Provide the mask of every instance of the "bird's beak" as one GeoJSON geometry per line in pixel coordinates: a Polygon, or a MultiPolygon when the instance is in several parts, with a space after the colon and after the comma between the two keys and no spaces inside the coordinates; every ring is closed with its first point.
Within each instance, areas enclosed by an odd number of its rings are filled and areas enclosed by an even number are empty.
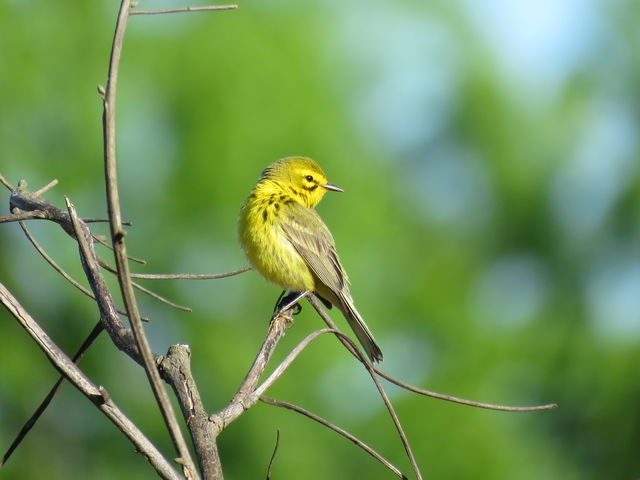
{"type": "Polygon", "coordinates": [[[330,190],[338,192],[343,192],[345,191],[341,188],[335,185],[329,184],[322,184],[320,186],[328,190],[330,190]]]}

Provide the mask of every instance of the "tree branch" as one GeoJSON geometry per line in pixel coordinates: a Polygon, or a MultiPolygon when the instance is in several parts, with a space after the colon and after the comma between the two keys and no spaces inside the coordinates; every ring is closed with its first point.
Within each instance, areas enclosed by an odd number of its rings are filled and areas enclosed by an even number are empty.
{"type": "Polygon", "coordinates": [[[179,457],[179,461],[187,478],[199,479],[199,475],[191,456],[177,421],[174,411],[155,364],[152,353],[145,335],[130,277],[119,199],[116,163],[116,96],[119,67],[127,22],[131,9],[131,0],[122,0],[115,29],[108,72],[108,78],[103,99],[104,112],[103,117],[104,155],[105,176],[109,222],[114,250],[119,284],[137,345],[142,357],[144,366],[155,397],[179,457]]]}
{"type": "Polygon", "coordinates": [[[263,403],[291,410],[301,414],[325,426],[341,435],[351,441],[370,455],[374,457],[400,478],[407,479],[407,477],[396,467],[381,455],[365,443],[347,431],[338,426],[315,414],[296,405],[268,397],[262,396],[258,399],[263,403]]]}
{"type": "Polygon", "coordinates": [[[192,375],[190,363],[191,351],[187,345],[174,345],[169,348],[167,355],[158,359],[158,367],[163,378],[171,385],[180,405],[193,442],[203,479],[207,480],[214,479],[218,480],[223,478],[221,463],[216,441],[220,432],[215,423],[209,420],[209,416],[204,406],[196,383],[192,375]]]}
{"type": "Polygon", "coordinates": [[[129,15],[151,15],[164,14],[181,13],[185,13],[207,11],[211,11],[228,10],[237,9],[239,5],[222,5],[220,6],[212,6],[190,7],[179,8],[175,9],[159,10],[131,10],[129,15]]]}
{"type": "MultiPolygon", "coordinates": [[[[392,419],[416,476],[418,480],[422,480],[422,475],[414,456],[413,451],[400,421],[390,400],[379,380],[373,366],[365,356],[360,351],[354,342],[347,336],[339,331],[335,331],[335,335],[339,337],[344,345],[351,345],[348,349],[352,354],[356,355],[360,362],[364,365],[372,379],[392,419]]],[[[315,295],[309,295],[307,298],[326,323],[335,325],[323,309],[315,295]]]]}
{"type": "Polygon", "coordinates": [[[147,459],[162,478],[174,480],[180,480],[180,476],[156,448],[144,435],[131,420],[126,417],[109,396],[105,389],[92,383],[64,352],[55,344],[4,285],[0,282],[0,300],[10,313],[15,317],[43,351],[54,366],[63,375],[111,420],[130,440],[147,459]]]}
{"type": "MultiPolygon", "coordinates": [[[[46,409],[65,380],[65,376],[60,376],[58,380],[54,385],[31,417],[26,422],[0,461],[0,469],[8,460],[12,454],[29,432],[46,409]]],[[[94,341],[103,330],[102,324],[99,320],[72,359],[72,362],[77,363],[88,349],[94,341]]]]}
{"type": "Polygon", "coordinates": [[[248,266],[241,269],[229,272],[217,274],[193,274],[189,273],[167,274],[152,274],[132,273],[129,275],[133,278],[144,279],[186,279],[199,280],[218,279],[225,278],[241,274],[252,269],[248,266]]]}
{"type": "MultiPolygon", "coordinates": [[[[50,266],[72,285],[84,294],[95,301],[96,299],[95,295],[79,283],[72,277],[53,260],[36,240],[31,233],[24,222],[20,221],[19,223],[25,235],[29,241],[50,266]]],[[[126,316],[127,313],[117,308],[117,312],[122,315],[126,316]]]]}
{"type": "MultiPolygon", "coordinates": [[[[475,401],[422,389],[403,382],[386,373],[375,366],[373,366],[374,371],[380,376],[400,387],[419,394],[455,403],[481,408],[500,411],[517,412],[523,412],[545,410],[553,409],[559,406],[555,403],[531,406],[512,406],[492,404],[488,403],[475,401]]],[[[317,300],[310,298],[308,299],[320,316],[330,328],[338,328],[317,300]]],[[[360,358],[354,349],[354,347],[339,337],[338,338],[348,351],[357,358],[360,358]]]]}

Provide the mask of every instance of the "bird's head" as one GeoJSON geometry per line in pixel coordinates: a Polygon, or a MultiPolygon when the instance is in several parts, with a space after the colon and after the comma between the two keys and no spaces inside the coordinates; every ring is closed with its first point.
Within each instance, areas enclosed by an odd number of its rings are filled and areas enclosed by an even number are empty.
{"type": "Polygon", "coordinates": [[[320,167],[315,161],[307,157],[293,156],[281,159],[265,169],[262,173],[260,180],[262,182],[270,182],[278,185],[289,194],[297,201],[311,208],[315,207],[321,200],[327,191],[335,191],[342,192],[343,189],[329,183],[325,174],[320,167]]]}

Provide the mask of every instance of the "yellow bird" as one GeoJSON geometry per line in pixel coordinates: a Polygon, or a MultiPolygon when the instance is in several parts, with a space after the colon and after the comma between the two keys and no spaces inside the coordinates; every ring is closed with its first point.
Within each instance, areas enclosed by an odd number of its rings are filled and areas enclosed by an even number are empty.
{"type": "Polygon", "coordinates": [[[306,157],[285,157],[263,170],[258,182],[246,200],[240,212],[238,229],[240,242],[252,266],[268,280],[288,290],[295,292],[310,291],[340,309],[371,361],[380,361],[384,358],[371,332],[355,307],[348,286],[348,277],[340,262],[331,233],[314,208],[321,200],[327,191],[344,191],[338,187],[329,183],[323,171],[315,161],[306,157]]]}

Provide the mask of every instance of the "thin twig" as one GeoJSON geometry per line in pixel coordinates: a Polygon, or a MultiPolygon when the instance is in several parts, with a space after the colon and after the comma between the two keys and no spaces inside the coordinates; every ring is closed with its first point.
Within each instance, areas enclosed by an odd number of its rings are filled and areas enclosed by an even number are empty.
{"type": "Polygon", "coordinates": [[[339,334],[340,332],[336,330],[328,328],[315,331],[310,334],[301,341],[274,370],[264,382],[252,392],[252,396],[259,397],[267,391],[292,363],[305,348],[315,339],[324,334],[330,333],[339,334]]]}
{"type": "Polygon", "coordinates": [[[279,447],[280,437],[280,431],[278,428],[276,431],[276,440],[273,452],[269,461],[268,466],[266,478],[266,480],[270,480],[271,479],[271,475],[272,467],[274,461],[279,447]]]}
{"type": "Polygon", "coordinates": [[[303,415],[331,429],[354,443],[383,464],[399,477],[403,479],[408,479],[401,471],[390,462],[368,445],[347,431],[323,418],[303,408],[296,405],[268,397],[261,396],[259,400],[265,403],[294,411],[303,415]]]}
{"type": "Polygon", "coordinates": [[[154,15],[161,14],[184,13],[206,11],[230,10],[238,8],[238,5],[222,5],[220,6],[212,6],[190,7],[179,8],[175,9],[159,10],[131,10],[129,15],[154,15]]]}
{"type": "MultiPolygon", "coordinates": [[[[354,342],[349,337],[336,330],[335,335],[342,338],[342,344],[348,343],[351,347],[350,351],[355,354],[367,370],[380,394],[391,417],[404,447],[415,474],[418,480],[422,480],[422,475],[414,456],[412,448],[405,433],[401,423],[389,398],[381,384],[375,371],[372,365],[369,361],[360,351],[354,342]]],[[[327,324],[333,323],[320,304],[320,303],[315,295],[308,295],[308,300],[327,324]]]]}
{"type": "MultiPolygon", "coordinates": [[[[160,378],[153,356],[146,338],[142,332],[141,336],[136,337],[136,329],[134,329],[134,337],[144,363],[145,369],[151,380],[154,387],[158,388],[163,394],[169,404],[166,411],[168,423],[175,422],[175,427],[179,429],[176,418],[163,385],[160,380],[160,378]],[[145,360],[146,356],[142,352],[145,347],[149,360],[145,360]],[[147,365],[148,361],[152,365],[147,365]]],[[[65,197],[70,217],[76,233],[76,237],[80,245],[83,259],[86,263],[86,259],[89,253],[89,247],[86,243],[86,239],[81,230],[81,226],[73,204],[65,197]]],[[[181,457],[180,463],[182,464],[188,479],[199,477],[192,460],[188,458],[181,457]]],[[[136,321],[140,330],[142,330],[142,321],[136,307],[136,321]]],[[[184,444],[184,439],[180,430],[177,434],[184,444]]],[[[128,309],[129,315],[134,310],[128,309]]],[[[133,326],[134,322],[130,316],[130,320],[133,326]]],[[[91,234],[87,235],[92,239],[91,234]]]]}
{"type": "MultiPolygon", "coordinates": [[[[423,389],[403,382],[386,373],[373,365],[374,372],[382,377],[400,387],[419,394],[451,402],[481,408],[499,411],[518,412],[523,412],[545,410],[553,409],[559,406],[555,403],[532,406],[512,406],[493,404],[475,401],[423,389]]],[[[338,328],[328,314],[322,309],[321,305],[316,302],[315,304],[309,300],[321,317],[330,328],[338,328]]],[[[359,358],[357,354],[348,343],[339,339],[351,354],[359,358]]]]}
{"type": "Polygon", "coordinates": [[[241,269],[229,272],[217,274],[193,274],[189,273],[167,274],[152,274],[132,273],[130,274],[131,278],[144,279],[189,279],[196,280],[219,279],[234,276],[251,270],[250,266],[241,269]]]}
{"type": "MultiPolygon", "coordinates": [[[[65,380],[65,376],[60,376],[57,381],[31,417],[26,422],[14,440],[3,457],[0,461],[0,469],[8,460],[12,454],[29,432],[46,409],[65,380]]],[[[94,341],[103,330],[102,324],[99,320],[72,359],[74,363],[78,362],[94,341]]]]}
{"type": "MultiPolygon", "coordinates": [[[[133,287],[154,298],[170,306],[183,311],[192,312],[191,308],[177,304],[158,294],[148,289],[137,283],[132,281],[133,287]]],[[[117,275],[117,271],[105,262],[99,258],[98,260],[100,266],[109,272],[117,275]]]]}
{"type": "Polygon", "coordinates": [[[142,323],[129,273],[129,268],[119,199],[116,154],[116,103],[117,83],[122,50],[127,23],[131,9],[131,0],[122,0],[116,24],[109,64],[107,84],[104,92],[103,103],[104,110],[103,117],[104,154],[105,176],[109,222],[120,287],[135,339],[153,392],[179,457],[178,462],[182,464],[185,476],[189,479],[199,479],[200,477],[190,453],[179,425],[172,405],[159,375],[142,323]]]}
{"type": "Polygon", "coordinates": [[[13,191],[14,189],[14,187],[8,182],[4,176],[0,173],[0,183],[2,183],[8,190],[13,191]]]}
{"type": "MultiPolygon", "coordinates": [[[[74,279],[53,260],[36,240],[28,229],[25,223],[21,221],[19,223],[26,237],[38,252],[52,268],[62,276],[72,285],[84,294],[95,301],[96,299],[94,294],[74,279]]],[[[125,316],[128,314],[118,308],[118,313],[125,316]]]]}
{"type": "Polygon", "coordinates": [[[185,312],[192,312],[193,310],[189,307],[178,304],[170,300],[135,282],[132,282],[133,287],[159,301],[169,306],[185,312]]]}
{"type": "Polygon", "coordinates": [[[34,192],[34,196],[39,197],[43,195],[45,193],[50,189],[54,187],[59,183],[58,179],[54,179],[38,190],[34,192]]]}
{"type": "Polygon", "coordinates": [[[439,393],[419,388],[401,381],[384,372],[376,367],[373,368],[379,376],[400,387],[415,393],[451,402],[485,409],[512,412],[526,412],[546,410],[557,408],[558,404],[554,403],[531,406],[513,406],[485,403],[439,393]]]}
{"type": "Polygon", "coordinates": [[[0,300],[12,316],[17,319],[30,336],[34,339],[56,369],[60,372],[113,422],[130,440],[135,446],[137,451],[143,454],[162,478],[174,480],[180,480],[181,477],[172,466],[130,419],[126,417],[104,389],[95,385],[50,338],[1,282],[0,284],[0,300]]]}
{"type": "MultiPolygon", "coordinates": [[[[94,240],[108,249],[113,251],[113,248],[102,236],[98,235],[93,235],[94,240]]],[[[130,260],[140,264],[147,264],[146,260],[130,256],[126,257],[130,260]]],[[[124,225],[128,224],[123,222],[123,226],[124,225]]]]}
{"type": "MultiPolygon", "coordinates": [[[[82,220],[86,223],[108,223],[110,219],[98,218],[83,218],[82,220]]],[[[128,221],[124,221],[123,220],[122,225],[129,226],[133,226],[133,222],[128,221]]]]}
{"type": "Polygon", "coordinates": [[[115,345],[135,361],[142,363],[131,330],[125,327],[120,319],[111,294],[101,274],[93,246],[93,238],[90,231],[84,222],[78,221],[80,230],[80,238],[76,237],[78,233],[74,228],[69,213],[60,209],[43,199],[25,191],[23,184],[22,189],[13,190],[10,199],[10,206],[11,210],[18,208],[25,211],[41,211],[45,213],[46,219],[56,223],[70,236],[78,241],[80,247],[82,264],[85,274],[96,299],[104,326],[115,345]]]}
{"type": "Polygon", "coordinates": [[[13,213],[9,215],[0,216],[0,224],[8,222],[22,221],[36,219],[50,219],[47,212],[39,210],[33,210],[35,211],[13,213]]]}

